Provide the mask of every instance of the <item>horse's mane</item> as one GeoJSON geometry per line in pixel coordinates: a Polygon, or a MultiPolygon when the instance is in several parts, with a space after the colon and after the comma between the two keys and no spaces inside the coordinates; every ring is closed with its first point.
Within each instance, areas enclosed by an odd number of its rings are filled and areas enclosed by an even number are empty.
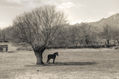
{"type": "Polygon", "coordinates": [[[58,52],[55,52],[54,55],[58,55],[58,52]]]}

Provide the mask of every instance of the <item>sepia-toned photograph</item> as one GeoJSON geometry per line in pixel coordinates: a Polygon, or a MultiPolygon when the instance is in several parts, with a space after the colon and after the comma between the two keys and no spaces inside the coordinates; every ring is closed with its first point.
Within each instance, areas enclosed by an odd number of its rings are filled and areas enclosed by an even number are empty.
{"type": "Polygon", "coordinates": [[[119,0],[0,0],[0,79],[119,79],[119,0]]]}

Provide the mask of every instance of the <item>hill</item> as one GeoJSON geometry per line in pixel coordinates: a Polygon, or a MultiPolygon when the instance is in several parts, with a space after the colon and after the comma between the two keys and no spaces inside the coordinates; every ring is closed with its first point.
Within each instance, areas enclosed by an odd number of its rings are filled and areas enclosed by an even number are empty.
{"type": "Polygon", "coordinates": [[[90,25],[98,29],[98,31],[102,31],[104,26],[108,25],[109,26],[112,28],[119,29],[119,13],[115,14],[109,17],[105,18],[102,19],[96,22],[87,23],[90,25]]]}

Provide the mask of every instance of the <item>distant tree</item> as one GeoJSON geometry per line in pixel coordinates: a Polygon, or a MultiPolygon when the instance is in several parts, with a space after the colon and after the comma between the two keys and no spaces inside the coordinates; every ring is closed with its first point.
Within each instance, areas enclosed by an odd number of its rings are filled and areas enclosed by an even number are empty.
{"type": "Polygon", "coordinates": [[[36,64],[43,64],[43,59],[42,55],[45,49],[46,49],[50,42],[54,40],[56,36],[55,34],[57,34],[58,30],[61,27],[59,26],[63,26],[66,22],[64,15],[62,12],[56,11],[55,7],[53,6],[52,6],[46,5],[48,6],[43,6],[34,10],[31,12],[26,13],[21,16],[19,16],[15,19],[13,23],[14,29],[14,37],[31,45],[32,47],[37,60],[36,64]]]}
{"type": "Polygon", "coordinates": [[[103,27],[103,30],[102,35],[105,40],[106,38],[106,45],[109,46],[110,45],[110,41],[112,38],[112,30],[110,26],[108,25],[107,25],[103,27]]]}
{"type": "Polygon", "coordinates": [[[84,45],[88,45],[90,41],[90,26],[88,24],[84,23],[83,22],[80,26],[79,24],[80,32],[80,39],[81,39],[80,43],[82,43],[84,45]]]}
{"type": "Polygon", "coordinates": [[[113,28],[111,34],[112,32],[112,38],[115,42],[116,46],[118,44],[119,46],[119,28],[113,28]]]}
{"type": "Polygon", "coordinates": [[[2,30],[0,28],[0,42],[2,38],[2,30]]]}
{"type": "Polygon", "coordinates": [[[73,26],[70,26],[69,31],[70,37],[69,35],[70,38],[71,46],[75,46],[76,47],[78,45],[80,38],[79,34],[80,36],[80,29],[79,31],[80,27],[79,29],[78,27],[74,25],[75,26],[71,25],[73,26]]]}
{"type": "Polygon", "coordinates": [[[2,42],[6,41],[6,36],[5,29],[1,30],[0,31],[0,41],[2,42]]]}
{"type": "Polygon", "coordinates": [[[13,27],[9,26],[10,27],[5,28],[0,31],[0,37],[1,41],[8,42],[8,41],[12,41],[14,38],[12,36],[13,32],[12,34],[13,30],[13,27]]]}

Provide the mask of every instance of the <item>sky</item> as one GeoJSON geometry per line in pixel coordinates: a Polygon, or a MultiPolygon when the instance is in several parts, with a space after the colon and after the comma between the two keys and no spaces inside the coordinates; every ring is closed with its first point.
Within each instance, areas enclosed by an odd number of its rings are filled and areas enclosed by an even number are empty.
{"type": "Polygon", "coordinates": [[[72,24],[83,22],[92,22],[100,20],[101,18],[108,17],[114,14],[119,13],[119,0],[0,0],[0,28],[4,28],[9,26],[13,24],[12,23],[16,16],[17,16],[25,12],[31,11],[32,9],[45,5],[55,5],[57,9],[58,9],[64,12],[65,15],[69,23],[72,24]]]}

